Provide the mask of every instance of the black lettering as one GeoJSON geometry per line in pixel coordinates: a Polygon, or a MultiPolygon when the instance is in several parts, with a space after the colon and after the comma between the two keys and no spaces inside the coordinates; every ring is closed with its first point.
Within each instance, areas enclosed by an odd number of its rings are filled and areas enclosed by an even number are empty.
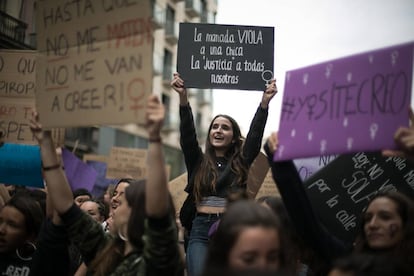
{"type": "Polygon", "coordinates": [[[372,115],[375,113],[376,107],[381,113],[385,113],[385,91],[386,89],[385,80],[384,76],[380,74],[376,74],[372,79],[371,102],[371,113],[372,115]]]}
{"type": "Polygon", "coordinates": [[[79,31],[77,31],[76,35],[77,39],[77,43],[78,55],[81,51],[81,46],[83,45],[87,45],[86,50],[88,52],[93,52],[98,51],[101,49],[95,45],[94,44],[97,40],[96,34],[94,32],[98,30],[99,30],[99,26],[95,26],[85,30],[83,34],[79,31]]]}
{"type": "Polygon", "coordinates": [[[90,80],[94,80],[93,70],[92,66],[93,67],[95,60],[89,60],[79,65],[77,64],[74,65],[74,79],[77,80],[79,75],[79,80],[89,81],[90,80]]]}
{"type": "Polygon", "coordinates": [[[388,91],[390,92],[390,99],[389,97],[388,101],[390,104],[391,113],[396,114],[397,114],[403,109],[405,105],[404,104],[409,96],[410,92],[410,88],[408,86],[408,80],[406,74],[403,72],[399,72],[396,77],[395,77],[391,87],[388,91]],[[396,91],[400,91],[404,92],[402,98],[401,95],[396,96],[396,91]],[[400,100],[399,106],[398,103],[394,100],[400,100]],[[398,105],[394,106],[394,104],[398,105]]]}

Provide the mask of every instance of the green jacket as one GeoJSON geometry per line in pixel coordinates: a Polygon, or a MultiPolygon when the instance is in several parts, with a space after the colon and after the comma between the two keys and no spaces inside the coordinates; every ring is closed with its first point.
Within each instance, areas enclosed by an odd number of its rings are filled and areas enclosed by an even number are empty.
{"type": "MultiPolygon", "coordinates": [[[[142,254],[136,252],[132,252],[125,256],[110,275],[131,275],[142,276],[163,275],[179,276],[184,275],[184,270],[179,251],[178,242],[177,229],[174,222],[174,218],[169,215],[164,218],[147,218],[145,222],[145,229],[143,238],[144,246],[142,254]]],[[[74,204],[66,213],[62,215],[62,219],[68,230],[69,238],[77,248],[78,247],[86,264],[90,263],[101,249],[109,242],[111,238],[103,229],[100,223],[96,222],[88,215],[82,211],[74,204]]]]}

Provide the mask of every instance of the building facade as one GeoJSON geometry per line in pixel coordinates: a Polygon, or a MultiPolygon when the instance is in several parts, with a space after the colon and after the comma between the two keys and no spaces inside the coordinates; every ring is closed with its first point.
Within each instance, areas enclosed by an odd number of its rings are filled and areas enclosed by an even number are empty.
{"type": "MultiPolygon", "coordinates": [[[[153,91],[160,95],[167,109],[167,114],[162,135],[167,162],[171,167],[170,175],[171,179],[183,173],[185,169],[183,158],[179,144],[179,97],[170,87],[172,76],[176,69],[178,35],[180,22],[209,23],[214,23],[217,10],[217,0],[151,0],[154,44],[153,51],[153,91]]],[[[135,124],[130,124],[119,126],[103,126],[76,128],[67,128],[65,135],[65,147],[76,152],[78,156],[88,153],[93,153],[103,155],[108,155],[112,146],[125,147],[146,148],[148,143],[144,129],[135,124]]],[[[0,49],[36,49],[36,28],[35,24],[36,10],[36,0],[0,0],[0,49]]],[[[189,89],[189,99],[192,106],[200,143],[203,145],[207,134],[208,126],[212,116],[212,91],[208,89],[189,89]]]]}

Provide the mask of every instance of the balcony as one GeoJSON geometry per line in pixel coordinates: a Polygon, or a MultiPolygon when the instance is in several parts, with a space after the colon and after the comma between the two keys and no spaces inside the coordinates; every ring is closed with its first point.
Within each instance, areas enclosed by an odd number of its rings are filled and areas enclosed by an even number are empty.
{"type": "Polygon", "coordinates": [[[164,8],[154,0],[152,2],[152,25],[154,30],[160,29],[163,28],[163,27],[165,23],[165,16],[166,18],[165,12],[165,8],[164,8]]]}
{"type": "Polygon", "coordinates": [[[1,48],[5,47],[6,48],[30,48],[25,43],[25,33],[27,28],[27,24],[17,19],[2,11],[0,11],[0,42],[1,48]]]}
{"type": "Polygon", "coordinates": [[[185,3],[185,10],[187,15],[191,18],[200,16],[202,9],[202,5],[200,0],[186,0],[185,3]]]}
{"type": "Polygon", "coordinates": [[[178,22],[171,21],[167,21],[165,27],[165,37],[166,41],[172,45],[173,45],[177,44],[178,40],[178,36],[179,24],[178,22]]]}

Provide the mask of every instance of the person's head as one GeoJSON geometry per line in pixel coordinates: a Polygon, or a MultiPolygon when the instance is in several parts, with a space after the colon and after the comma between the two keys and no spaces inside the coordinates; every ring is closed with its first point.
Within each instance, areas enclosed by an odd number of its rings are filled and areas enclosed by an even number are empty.
{"type": "Polygon", "coordinates": [[[217,230],[211,241],[207,257],[206,266],[221,269],[248,270],[252,269],[267,270],[276,270],[285,269],[286,259],[284,244],[284,237],[280,230],[280,225],[278,219],[272,211],[253,201],[249,200],[241,200],[230,204],[221,220],[217,230]]]}
{"type": "Polygon", "coordinates": [[[83,202],[80,206],[80,209],[89,215],[96,221],[100,222],[101,223],[105,220],[107,216],[106,207],[103,203],[97,200],[94,200],[90,199],[92,200],[87,200],[83,202]]]}
{"type": "Polygon", "coordinates": [[[103,196],[103,200],[106,205],[110,206],[112,197],[114,193],[115,188],[115,184],[109,184],[103,196]]]}
{"type": "Polygon", "coordinates": [[[406,275],[398,266],[395,260],[383,255],[363,254],[351,254],[351,255],[340,258],[334,261],[329,273],[328,276],[387,276],[402,275],[406,275]]]}
{"type": "Polygon", "coordinates": [[[83,188],[80,188],[73,191],[73,198],[76,205],[80,206],[84,201],[92,199],[92,195],[91,194],[87,189],[83,188]]]}
{"type": "Polygon", "coordinates": [[[14,252],[15,251],[20,252],[21,256],[26,254],[21,252],[27,250],[33,251],[33,246],[38,234],[44,217],[44,213],[39,203],[28,194],[26,193],[17,193],[10,199],[0,211],[0,253],[14,252]]]}
{"type": "MultiPolygon", "coordinates": [[[[143,244],[144,224],[147,217],[145,209],[145,190],[146,180],[139,180],[125,179],[120,181],[115,190],[116,196],[116,208],[112,210],[110,231],[114,238],[112,242],[95,258],[91,265],[91,271],[98,271],[96,275],[107,275],[123,257],[123,250],[127,241],[133,247],[135,252],[142,252],[143,248],[143,244]],[[117,189],[122,185],[123,189],[117,189]]],[[[169,196],[171,216],[175,217],[175,211],[171,196],[169,196]]]]}
{"type": "Polygon", "coordinates": [[[236,121],[231,117],[227,115],[220,114],[215,116],[211,122],[208,131],[208,139],[206,139],[206,152],[214,155],[230,157],[234,155],[235,152],[239,151],[241,147],[243,142],[241,133],[240,128],[236,121]]]}
{"type": "Polygon", "coordinates": [[[125,179],[120,179],[116,185],[115,185],[111,198],[111,202],[110,207],[111,205],[111,211],[115,210],[118,206],[119,204],[118,200],[120,196],[124,194],[126,187],[127,187],[135,180],[128,178],[123,178],[125,179]]]}
{"type": "Polygon", "coordinates": [[[369,203],[362,214],[359,232],[356,241],[356,251],[384,251],[397,250],[414,245],[414,202],[401,193],[394,191],[380,191],[369,203]]]}
{"type": "MultiPolygon", "coordinates": [[[[145,180],[141,180],[137,181],[133,180],[129,180],[123,192],[118,192],[116,200],[117,205],[112,214],[113,224],[113,229],[121,239],[127,240],[135,247],[141,249],[142,247],[142,236],[144,229],[144,219],[146,218],[145,207],[145,180]]],[[[121,184],[126,182],[120,182],[121,184]]]]}

